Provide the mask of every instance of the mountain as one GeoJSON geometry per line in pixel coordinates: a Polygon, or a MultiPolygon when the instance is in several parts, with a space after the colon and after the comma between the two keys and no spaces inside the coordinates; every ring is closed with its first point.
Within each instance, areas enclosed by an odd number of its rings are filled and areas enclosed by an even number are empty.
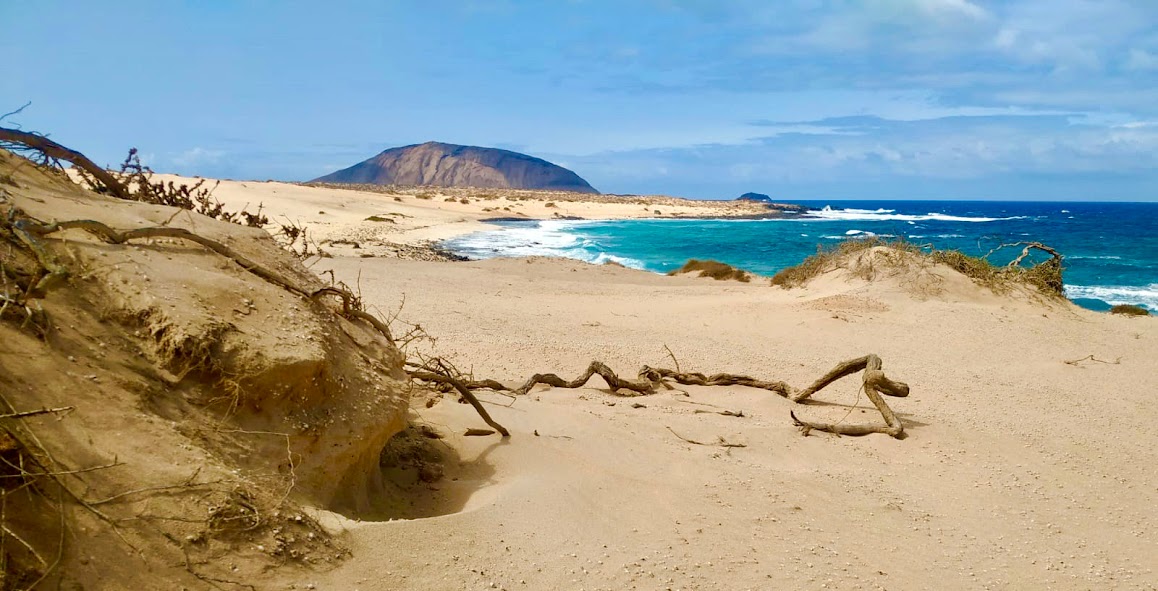
{"type": "Polygon", "coordinates": [[[537,189],[599,194],[597,190],[572,171],[538,158],[501,149],[428,142],[423,144],[388,149],[373,157],[348,168],[317,178],[313,182],[391,185],[428,185],[453,187],[464,186],[488,188],[537,189]]]}
{"type": "Polygon", "coordinates": [[[772,198],[765,194],[750,192],[746,192],[735,200],[742,201],[753,201],[771,203],[773,202],[772,198]]]}

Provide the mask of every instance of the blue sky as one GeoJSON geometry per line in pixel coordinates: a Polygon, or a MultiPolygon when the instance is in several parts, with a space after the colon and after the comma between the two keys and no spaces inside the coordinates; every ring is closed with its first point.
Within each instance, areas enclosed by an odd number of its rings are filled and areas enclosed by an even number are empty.
{"type": "Polygon", "coordinates": [[[156,170],[227,178],[305,180],[353,164],[389,147],[433,140],[519,150],[570,167],[603,192],[731,198],[747,190],[786,199],[866,198],[1158,200],[1158,2],[1151,0],[789,0],[360,1],[74,1],[0,2],[0,114],[32,100],[29,109],[5,122],[42,132],[109,165],[135,145],[156,170]]]}

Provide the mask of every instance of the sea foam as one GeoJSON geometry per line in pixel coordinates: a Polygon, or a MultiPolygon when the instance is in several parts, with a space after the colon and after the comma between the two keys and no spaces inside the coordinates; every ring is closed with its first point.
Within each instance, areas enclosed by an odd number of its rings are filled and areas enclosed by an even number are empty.
{"type": "Polygon", "coordinates": [[[529,221],[506,225],[497,230],[475,233],[445,241],[441,245],[452,251],[473,259],[485,259],[501,257],[528,257],[537,256],[570,258],[596,264],[612,262],[639,269],[645,269],[644,263],[631,258],[610,254],[597,242],[572,232],[576,227],[583,225],[583,221],[561,220],[544,220],[535,222],[529,221]]]}
{"type": "Polygon", "coordinates": [[[804,219],[842,221],[860,220],[865,221],[928,221],[967,222],[976,223],[1020,219],[1024,219],[1025,216],[998,217],[985,217],[957,216],[933,212],[922,215],[896,213],[896,210],[880,208],[873,210],[849,208],[845,209],[834,209],[828,205],[819,210],[811,210],[805,214],[804,219]]]}
{"type": "Polygon", "coordinates": [[[1146,286],[1100,286],[1066,285],[1064,289],[1067,297],[1071,299],[1097,299],[1112,305],[1131,304],[1144,306],[1152,311],[1158,311],[1158,283],[1153,283],[1146,286]]]}

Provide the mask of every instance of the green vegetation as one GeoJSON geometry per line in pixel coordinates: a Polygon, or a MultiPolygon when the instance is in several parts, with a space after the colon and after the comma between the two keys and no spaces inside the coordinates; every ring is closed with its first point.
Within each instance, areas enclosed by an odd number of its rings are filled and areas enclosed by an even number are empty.
{"type": "Polygon", "coordinates": [[[1111,307],[1109,312],[1113,314],[1129,316],[1147,316],[1151,313],[1145,308],[1137,305],[1129,304],[1122,304],[1111,307]]]}
{"type": "Polygon", "coordinates": [[[690,259],[680,268],[669,272],[668,275],[675,275],[699,271],[699,277],[710,277],[717,280],[734,280],[747,283],[751,281],[751,274],[745,271],[722,262],[711,260],[704,260],[690,259]]]}
{"type": "MultiPolygon", "coordinates": [[[[846,240],[829,249],[819,248],[817,253],[807,258],[798,265],[784,269],[772,277],[771,285],[787,288],[800,287],[815,277],[845,265],[852,255],[878,247],[888,247],[884,262],[898,267],[907,263],[923,266],[930,264],[943,264],[968,277],[978,284],[1001,294],[1018,285],[1032,286],[1044,295],[1063,297],[1062,256],[1051,248],[1036,242],[1025,242],[1000,246],[984,256],[976,257],[965,254],[958,250],[936,250],[901,240],[887,241],[874,237],[867,239],[854,239],[846,240]],[[1022,246],[1022,252],[1007,265],[995,265],[987,258],[999,249],[1022,246]],[[1027,267],[1020,266],[1033,249],[1050,255],[1049,259],[1027,267]]],[[[876,269],[872,263],[849,268],[857,276],[867,280],[872,279],[876,269]]]]}
{"type": "MultiPolygon", "coordinates": [[[[781,270],[772,277],[771,285],[787,288],[801,287],[815,277],[840,267],[847,258],[857,253],[879,246],[888,246],[900,252],[920,254],[920,247],[904,241],[888,242],[875,237],[867,239],[847,239],[828,249],[818,246],[817,253],[808,257],[798,265],[781,270]]],[[[865,279],[870,279],[872,275],[863,275],[867,270],[862,270],[860,276],[865,279]]]]}

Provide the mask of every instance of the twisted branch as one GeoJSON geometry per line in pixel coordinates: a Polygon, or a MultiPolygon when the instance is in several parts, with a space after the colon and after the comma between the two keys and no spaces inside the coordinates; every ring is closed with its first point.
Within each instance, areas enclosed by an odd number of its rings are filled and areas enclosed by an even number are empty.
{"type": "Polygon", "coordinates": [[[28,132],[7,128],[0,127],[0,141],[17,143],[41,152],[48,157],[69,162],[100,180],[115,196],[127,200],[131,199],[128,191],[119,181],[103,168],[97,165],[81,153],[61,145],[43,136],[28,132]]]}

